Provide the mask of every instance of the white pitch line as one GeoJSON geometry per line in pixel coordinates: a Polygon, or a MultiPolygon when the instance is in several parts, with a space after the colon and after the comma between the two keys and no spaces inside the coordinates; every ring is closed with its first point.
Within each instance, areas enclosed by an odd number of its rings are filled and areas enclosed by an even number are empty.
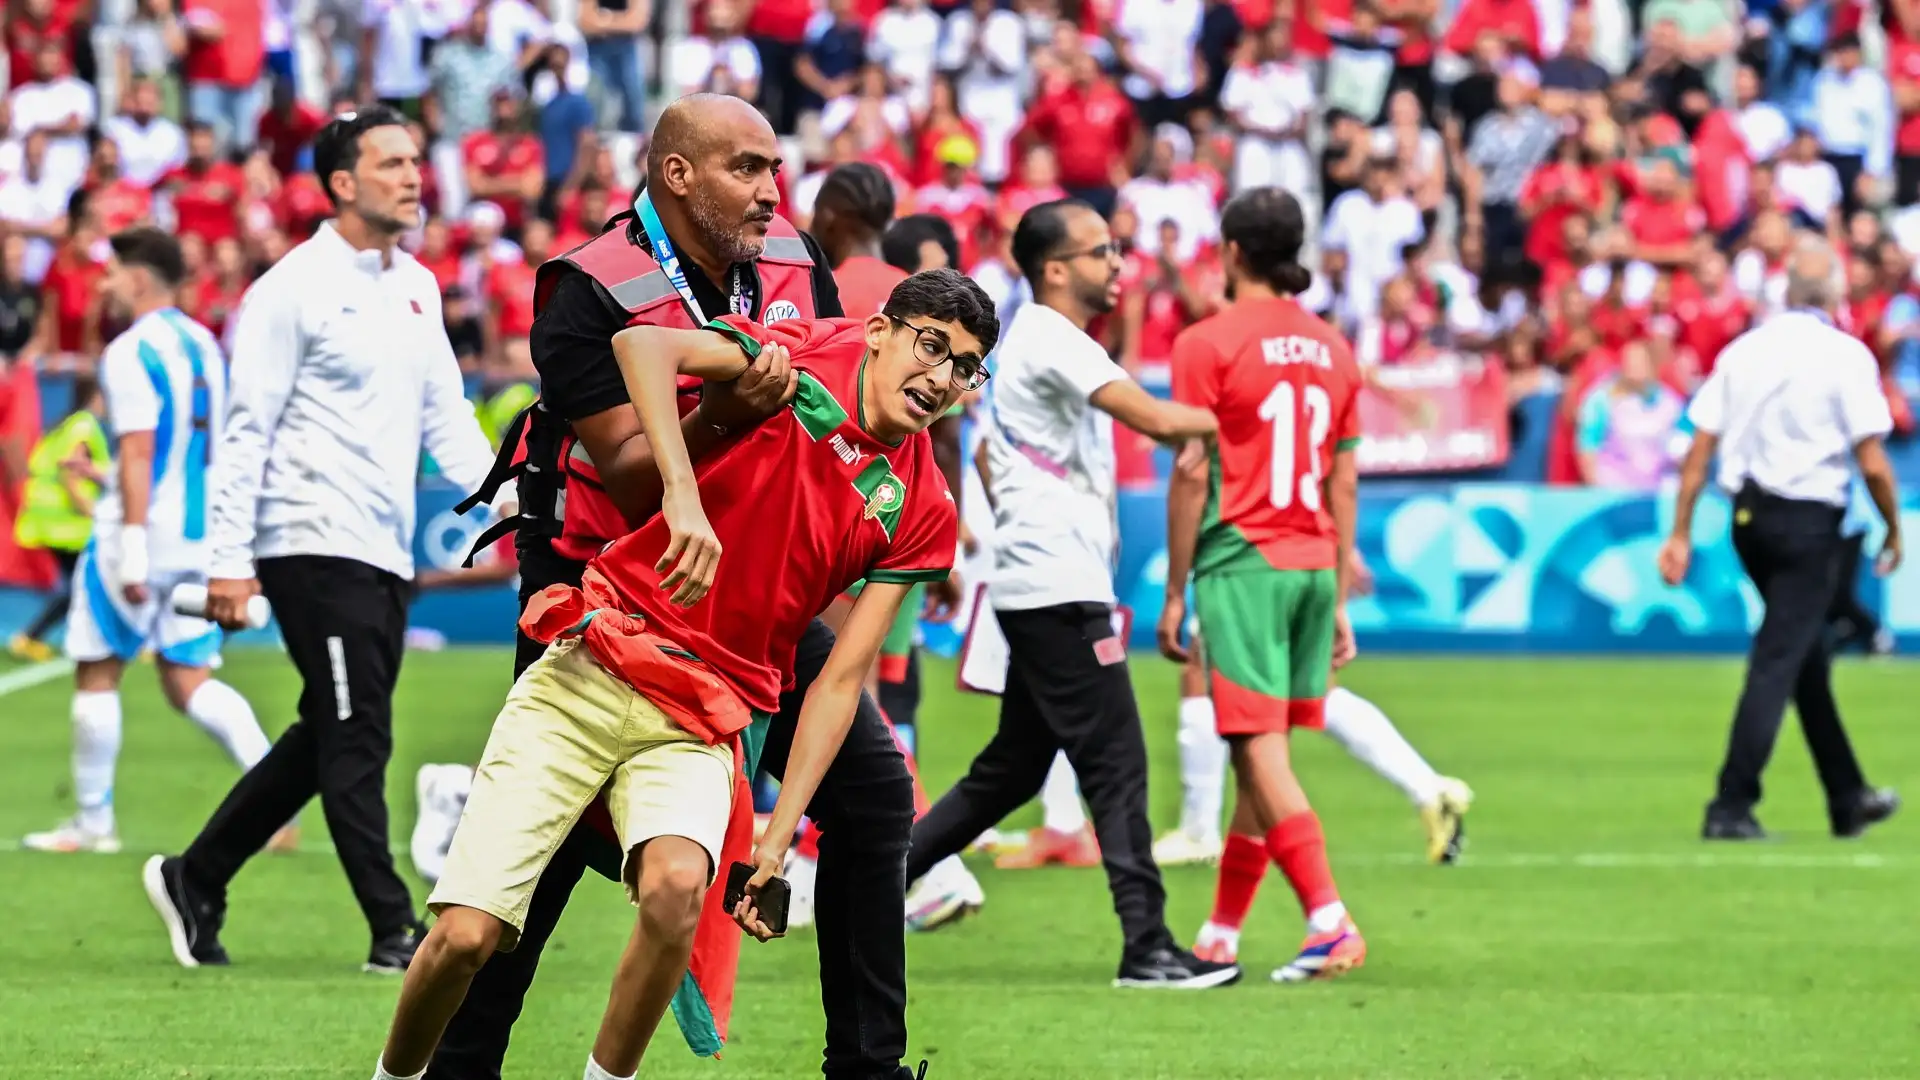
{"type": "Polygon", "coordinates": [[[75,666],[72,660],[63,658],[40,662],[0,674],[0,698],[62,677],[71,672],[75,666]]]}

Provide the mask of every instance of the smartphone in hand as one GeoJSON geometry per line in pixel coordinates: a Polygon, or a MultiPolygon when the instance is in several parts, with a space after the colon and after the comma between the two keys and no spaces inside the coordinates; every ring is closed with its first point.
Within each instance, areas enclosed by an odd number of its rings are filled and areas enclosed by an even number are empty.
{"type": "MultiPolygon", "coordinates": [[[[754,897],[755,907],[762,922],[776,934],[784,934],[787,928],[789,903],[791,892],[789,883],[783,878],[775,876],[762,883],[754,897]]],[[[734,862],[730,868],[723,899],[727,911],[731,912],[737,909],[741,901],[747,897],[747,884],[755,874],[755,867],[748,863],[734,862]]]]}

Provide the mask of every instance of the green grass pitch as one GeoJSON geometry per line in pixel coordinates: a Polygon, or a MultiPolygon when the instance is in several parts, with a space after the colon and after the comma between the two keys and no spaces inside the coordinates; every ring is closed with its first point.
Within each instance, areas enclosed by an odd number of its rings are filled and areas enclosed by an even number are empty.
{"type": "MultiPolygon", "coordinates": [[[[1418,822],[1400,795],[1312,733],[1296,738],[1298,768],[1326,823],[1336,874],[1371,947],[1369,964],[1339,983],[1280,988],[1265,978],[1299,941],[1299,914],[1283,880],[1270,875],[1242,946],[1249,976],[1242,986],[1190,996],[1111,991],[1117,931],[1099,871],[983,872],[989,903],[979,918],[910,942],[912,1060],[931,1059],[930,1080],[1382,1078],[1888,1078],[1920,1076],[1920,832],[1909,815],[1854,843],[1833,842],[1798,733],[1784,732],[1761,817],[1782,839],[1760,847],[1706,847],[1694,838],[1739,678],[1733,661],[1368,658],[1351,670],[1348,684],[1379,702],[1439,768],[1470,780],[1479,795],[1465,864],[1444,870],[1418,864],[1418,822]]],[[[126,854],[54,857],[15,851],[10,841],[69,812],[67,684],[59,679],[0,696],[0,1078],[361,1078],[371,1074],[398,982],[359,973],[367,937],[313,806],[304,815],[308,851],[255,860],[234,885],[226,941],[236,963],[226,971],[179,970],[137,883],[142,857],[181,848],[233,779],[231,767],[197,730],[165,709],[148,668],[132,672],[117,800],[126,854]]],[[[654,1077],[816,1077],[821,1023],[811,933],[767,945],[747,943],[732,1045],[721,1063],[694,1060],[667,1024],[644,1071],[654,1077]]],[[[589,876],[550,948],[507,1064],[509,1078],[578,1077],[630,917],[616,888],[589,876]]],[[[412,770],[427,761],[468,761],[479,751],[508,675],[503,651],[411,655],[401,685],[390,795],[397,841],[412,826],[412,770]]],[[[1919,671],[1898,662],[1845,664],[1838,689],[1870,777],[1920,791],[1919,671]]],[[[952,781],[992,728],[993,702],[952,692],[950,666],[931,664],[921,722],[922,764],[935,793],[952,781]]],[[[1175,670],[1155,657],[1136,656],[1135,675],[1153,754],[1155,820],[1168,824],[1179,801],[1173,733],[1175,670]]],[[[297,682],[282,656],[240,651],[225,670],[275,732],[290,719],[297,682]]],[[[1210,870],[1168,872],[1172,925],[1188,938],[1211,905],[1210,870]]]]}

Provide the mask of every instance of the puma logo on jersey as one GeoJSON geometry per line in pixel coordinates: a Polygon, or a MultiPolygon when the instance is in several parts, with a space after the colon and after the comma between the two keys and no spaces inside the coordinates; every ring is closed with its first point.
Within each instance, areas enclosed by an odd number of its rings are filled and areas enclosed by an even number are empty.
{"type": "Polygon", "coordinates": [[[1295,336],[1264,339],[1261,343],[1262,358],[1265,364],[1272,366],[1307,364],[1323,368],[1333,367],[1331,352],[1325,343],[1312,338],[1295,336]]]}
{"type": "Polygon", "coordinates": [[[842,435],[836,433],[829,439],[829,445],[840,459],[847,465],[857,464],[863,456],[861,452],[851,446],[842,435]]]}

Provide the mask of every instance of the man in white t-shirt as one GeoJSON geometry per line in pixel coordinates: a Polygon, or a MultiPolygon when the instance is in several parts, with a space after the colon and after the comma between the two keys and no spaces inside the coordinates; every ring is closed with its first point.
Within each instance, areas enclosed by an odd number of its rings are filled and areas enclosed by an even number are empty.
{"type": "Polygon", "coordinates": [[[1174,253],[1177,261],[1185,265],[1197,257],[1202,247],[1217,242],[1219,236],[1218,215],[1211,193],[1200,181],[1175,179],[1175,168],[1184,151],[1191,152],[1191,138],[1183,128],[1169,124],[1156,131],[1145,172],[1122,185],[1116,197],[1119,205],[1133,208],[1137,225],[1131,240],[1136,251],[1149,256],[1159,255],[1161,223],[1171,220],[1178,226],[1179,250],[1174,253]]]}
{"type": "Polygon", "coordinates": [[[867,47],[868,59],[885,67],[890,84],[902,92],[910,108],[917,114],[927,107],[942,29],[942,19],[928,7],[926,0],[899,0],[878,13],[869,32],[867,47]]]}
{"type": "Polygon", "coordinates": [[[13,129],[23,132],[42,131],[49,136],[43,168],[48,176],[76,188],[84,178],[89,155],[86,131],[95,122],[97,111],[94,87],[68,73],[64,41],[49,38],[34,52],[33,81],[18,83],[9,96],[13,129]]]}
{"type": "Polygon", "coordinates": [[[1166,122],[1184,123],[1200,87],[1205,66],[1198,49],[1204,14],[1203,0],[1121,0],[1113,21],[1116,43],[1126,75],[1121,86],[1128,97],[1133,100],[1142,123],[1150,129],[1166,122]]]}
{"type": "Polygon", "coordinates": [[[987,183],[1004,181],[1009,171],[1009,144],[1026,116],[1023,100],[1027,69],[1026,28],[1020,16],[990,0],[974,0],[970,7],[957,10],[948,17],[940,54],[940,68],[957,74],[957,94],[960,113],[980,130],[979,176],[987,183]]]}
{"type": "Polygon", "coordinates": [[[1766,608],[1754,639],[1715,796],[1705,812],[1703,839],[1743,841],[1767,836],[1752,812],[1762,796],[1761,777],[1777,738],[1787,703],[1792,699],[1825,793],[1831,830],[1836,837],[1854,837],[1896,812],[1900,799],[1889,789],[1869,788],[1842,724],[1831,686],[1831,650],[1825,638],[1825,617],[1836,590],[1854,585],[1837,581],[1853,464],[1857,466],[1888,530],[1875,568],[1885,576],[1901,562],[1902,542],[1897,482],[1883,444],[1893,424],[1873,351],[1833,323],[1841,299],[1832,252],[1816,237],[1803,244],[1787,269],[1786,310],[1739,336],[1725,349],[1687,411],[1696,433],[1682,468],[1671,534],[1659,551],[1659,571],[1668,585],[1681,585],[1690,575],[1693,510],[1716,458],[1719,486],[1733,498],[1732,545],[1766,608]]]}
{"type": "Polygon", "coordinates": [[[101,124],[102,131],[119,150],[122,175],[131,182],[150,188],[170,171],[184,164],[188,156],[185,134],[176,122],[159,115],[162,100],[159,85],[150,79],[140,79],[130,88],[125,112],[106,118],[101,124]]]}
{"type": "Polygon", "coordinates": [[[1425,228],[1416,205],[1391,189],[1396,166],[1392,159],[1376,158],[1368,162],[1361,187],[1341,194],[1329,208],[1320,241],[1327,274],[1344,273],[1344,297],[1354,318],[1365,319],[1377,310],[1380,287],[1404,270],[1403,250],[1425,238],[1425,228]]]}
{"type": "MultiPolygon", "coordinates": [[[[1038,792],[1061,750],[1082,781],[1125,942],[1115,986],[1209,988],[1236,980],[1238,966],[1201,961],[1176,943],[1164,920],[1165,891],[1151,853],[1152,835],[1146,811],[1147,754],[1127,665],[1127,644],[1114,629],[1115,483],[1112,420],[1165,442],[1211,437],[1217,425],[1209,412],[1156,399],[1134,382],[1084,330],[1092,319],[1113,309],[1119,298],[1120,253],[1104,219],[1085,203],[1065,199],[1029,209],[1013,233],[1013,256],[1034,288],[1034,300],[1019,307],[1000,344],[995,377],[988,387],[989,417],[981,467],[994,513],[994,570],[987,594],[1010,654],[997,734],[959,782],[915,823],[907,868],[910,882],[964,847],[1038,792]]],[[[1030,841],[1030,865],[1088,854],[1085,819],[1074,799],[1072,832],[1054,819],[1030,841]]]]}
{"type": "Polygon", "coordinates": [[[67,207],[73,189],[71,184],[46,175],[44,165],[48,135],[36,131],[26,136],[22,148],[22,164],[19,172],[0,184],[0,225],[27,238],[24,274],[26,283],[37,286],[44,277],[54,256],[56,244],[66,230],[67,207]]]}
{"type": "Polygon", "coordinates": [[[733,0],[709,0],[707,7],[707,27],[705,35],[690,35],[675,45],[671,61],[672,82],[681,96],[710,92],[728,94],[752,101],[757,96],[762,76],[762,63],[757,47],[740,32],[743,19],[740,5],[733,0]]]}

